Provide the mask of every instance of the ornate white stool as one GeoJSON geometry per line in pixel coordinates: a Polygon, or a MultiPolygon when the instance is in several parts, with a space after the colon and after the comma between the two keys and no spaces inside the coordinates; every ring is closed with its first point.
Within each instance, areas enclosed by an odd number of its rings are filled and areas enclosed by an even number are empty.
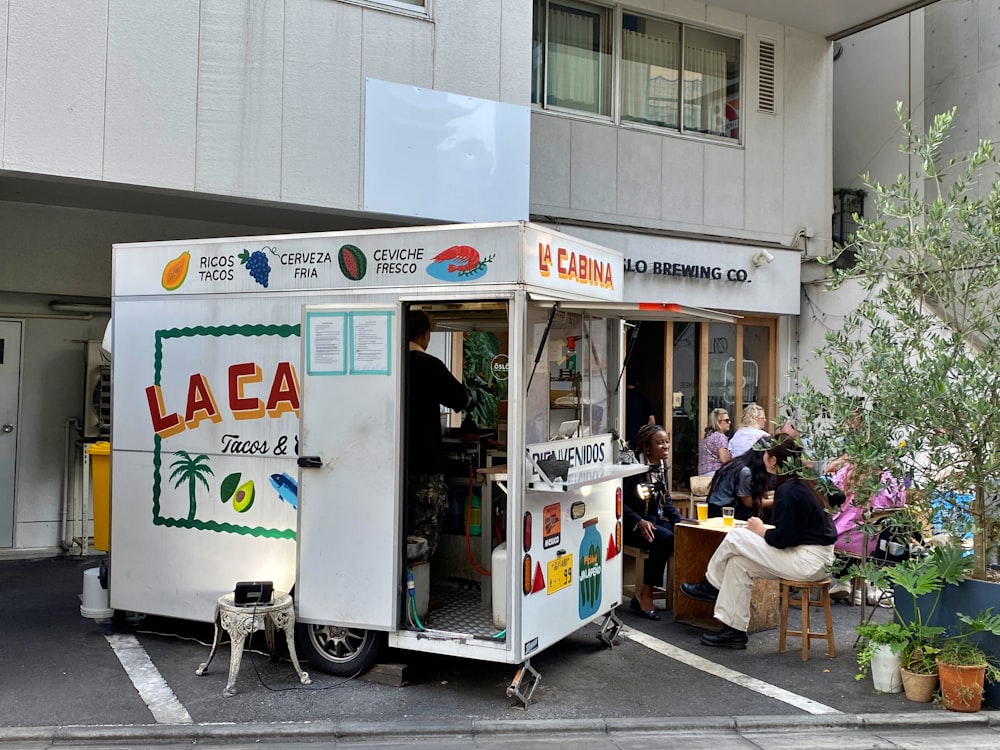
{"type": "Polygon", "coordinates": [[[274,629],[279,628],[284,631],[291,660],[303,686],[312,683],[306,672],[302,670],[298,661],[294,641],[295,616],[293,599],[289,594],[275,591],[271,602],[264,604],[235,605],[233,592],[220,596],[217,607],[214,639],[208,659],[197,668],[196,674],[200,676],[206,672],[220,643],[223,629],[228,633],[231,641],[230,668],[228,682],[222,694],[227,698],[237,694],[234,687],[239,670],[246,639],[254,632],[264,630],[269,654],[274,654],[274,629]]]}

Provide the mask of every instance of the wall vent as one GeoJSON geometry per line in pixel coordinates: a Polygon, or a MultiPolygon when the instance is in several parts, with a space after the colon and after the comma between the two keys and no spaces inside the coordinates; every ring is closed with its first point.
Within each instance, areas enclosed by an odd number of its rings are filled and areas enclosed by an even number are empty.
{"type": "Polygon", "coordinates": [[[759,97],[758,108],[761,113],[775,114],[775,43],[769,40],[761,39],[759,43],[759,97]]]}

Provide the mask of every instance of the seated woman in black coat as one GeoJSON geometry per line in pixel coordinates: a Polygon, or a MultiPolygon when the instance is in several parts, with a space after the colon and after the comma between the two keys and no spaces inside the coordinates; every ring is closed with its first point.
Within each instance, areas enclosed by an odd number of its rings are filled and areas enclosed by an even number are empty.
{"type": "Polygon", "coordinates": [[[768,473],[765,467],[763,457],[765,448],[771,446],[771,439],[761,438],[748,451],[736,457],[716,471],[712,479],[707,500],[709,517],[721,517],[723,507],[732,507],[736,510],[734,516],[736,520],[747,520],[753,516],[761,517],[769,521],[771,501],[765,498],[769,485],[768,473]]]}
{"type": "Polygon", "coordinates": [[[649,620],[659,620],[660,616],[655,610],[652,596],[653,586],[662,586],[666,564],[674,548],[673,526],[683,517],[672,503],[667,484],[667,462],[670,450],[670,440],[663,426],[646,424],[641,427],[635,438],[635,452],[640,461],[648,466],[647,472],[627,477],[623,481],[623,528],[624,544],[650,551],[645,563],[643,584],[631,602],[631,608],[649,620]]]}

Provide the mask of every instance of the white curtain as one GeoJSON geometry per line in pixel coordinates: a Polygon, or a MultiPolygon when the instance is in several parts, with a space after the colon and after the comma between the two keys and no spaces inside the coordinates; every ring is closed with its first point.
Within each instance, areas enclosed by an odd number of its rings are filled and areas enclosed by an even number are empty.
{"type": "Polygon", "coordinates": [[[721,135],[725,134],[726,62],[725,53],[719,51],[685,46],[685,109],[684,128],[690,130],[721,135]]]}
{"type": "Polygon", "coordinates": [[[621,84],[622,118],[677,126],[676,119],[668,116],[671,111],[676,115],[678,68],[677,52],[679,47],[675,41],[650,36],[629,30],[623,30],[621,84]]]}
{"type": "Polygon", "coordinates": [[[594,31],[593,18],[574,13],[552,8],[549,15],[548,80],[547,94],[550,102],[562,106],[570,106],[598,112],[598,82],[600,66],[600,53],[593,50],[594,31]]]}

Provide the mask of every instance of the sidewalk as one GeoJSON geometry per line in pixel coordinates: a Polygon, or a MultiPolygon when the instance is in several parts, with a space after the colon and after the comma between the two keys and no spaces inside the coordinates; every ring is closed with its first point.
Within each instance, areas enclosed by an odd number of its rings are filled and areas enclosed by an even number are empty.
{"type": "Polygon", "coordinates": [[[226,645],[206,675],[197,677],[194,670],[207,656],[213,629],[209,625],[149,617],[127,636],[147,655],[173,698],[191,718],[184,724],[160,724],[127,675],[108,640],[113,628],[79,616],[83,571],[98,564],[100,558],[61,558],[0,561],[0,590],[7,596],[0,631],[0,743],[127,743],[140,737],[159,742],[240,743],[258,740],[397,737],[444,736],[462,743],[474,737],[477,747],[490,738],[582,732],[596,742],[616,742],[615,747],[635,746],[626,734],[692,731],[705,737],[781,734],[817,726],[850,733],[924,728],[951,731],[957,726],[989,734],[1000,717],[994,710],[963,716],[926,704],[910,703],[900,694],[875,694],[870,679],[855,681],[854,634],[859,608],[834,606],[837,658],[826,659],[824,643],[814,644],[808,662],[801,661],[796,640],[785,654],[777,654],[777,631],[753,634],[747,651],[716,650],[698,645],[699,631],[672,622],[668,612],[660,623],[641,620],[621,609],[627,627],[620,644],[611,650],[598,643],[595,626],[587,626],[531,661],[543,677],[527,710],[514,706],[504,692],[514,674],[514,666],[391,651],[388,660],[407,663],[408,685],[396,687],[333,677],[306,666],[314,684],[301,687],[288,661],[272,663],[260,653],[245,654],[234,698],[221,697],[228,668],[226,645]]]}
{"type": "Polygon", "coordinates": [[[814,750],[853,748],[933,748],[937,750],[995,750],[1000,739],[1000,722],[995,714],[951,714],[945,715],[844,715],[835,719],[810,717],[793,722],[767,717],[693,719],[616,719],[512,721],[456,721],[433,724],[386,722],[382,723],[320,722],[305,724],[272,724],[39,728],[0,730],[0,748],[8,743],[50,743],[95,746],[135,744],[166,749],[197,744],[201,747],[301,747],[303,743],[358,747],[395,747],[409,743],[426,749],[469,747],[484,748],[517,746],[522,749],[564,747],[579,750],[621,750],[674,747],[685,750],[743,748],[760,750],[798,748],[814,750]],[[652,721],[654,729],[640,728],[652,721]]]}

